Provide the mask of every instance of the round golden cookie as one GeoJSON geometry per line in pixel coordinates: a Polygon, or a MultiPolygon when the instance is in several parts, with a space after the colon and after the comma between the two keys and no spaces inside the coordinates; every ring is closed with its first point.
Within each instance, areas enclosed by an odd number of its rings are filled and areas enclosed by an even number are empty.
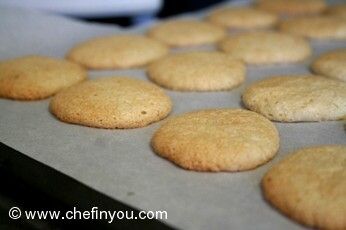
{"type": "Polygon", "coordinates": [[[339,49],[341,50],[336,50],[329,52],[326,53],[322,55],[314,61],[312,65],[312,69],[315,73],[320,74],[324,76],[344,81],[346,81],[346,49],[339,49]]]}
{"type": "Polygon", "coordinates": [[[287,75],[268,78],[257,82],[246,89],[242,97],[245,106],[251,110],[257,112],[274,121],[292,122],[305,121],[312,121],[333,120],[346,119],[346,83],[315,75],[287,75]]]}
{"type": "Polygon", "coordinates": [[[275,207],[291,218],[303,224],[320,229],[346,229],[346,146],[339,145],[319,146],[304,148],[297,151],[291,154],[267,172],[262,181],[262,187],[266,199],[275,207]]]}
{"type": "Polygon", "coordinates": [[[226,36],[226,31],[222,28],[213,24],[206,22],[184,19],[185,20],[173,20],[161,23],[153,27],[148,31],[148,35],[153,38],[172,46],[178,47],[189,46],[201,45],[208,44],[216,42],[220,40],[226,36]]]}
{"type": "Polygon", "coordinates": [[[163,90],[151,83],[140,80],[133,79],[125,77],[105,77],[94,80],[91,80],[69,88],[59,93],[51,100],[50,107],[51,112],[59,119],[65,122],[100,128],[132,128],[143,127],[151,123],[162,119],[168,115],[172,107],[170,98],[165,94],[163,90]]]}
{"type": "Polygon", "coordinates": [[[247,110],[237,109],[210,109],[191,112],[169,119],[162,127],[157,130],[152,139],[152,147],[157,154],[171,161],[177,165],[188,170],[205,171],[242,171],[252,169],[263,164],[273,158],[279,147],[279,139],[278,132],[273,124],[269,120],[258,114],[247,110]]]}
{"type": "Polygon", "coordinates": [[[228,8],[223,8],[215,11],[211,13],[208,17],[209,21],[218,25],[224,26],[231,29],[253,29],[266,28],[274,26],[278,21],[277,15],[264,11],[253,8],[247,7],[230,7],[228,8]]]}
{"type": "Polygon", "coordinates": [[[295,15],[307,15],[321,13],[326,8],[326,4],[324,0],[258,0],[257,3],[257,7],[260,9],[275,13],[282,15],[292,16],[295,15]]]}
{"type": "Polygon", "coordinates": [[[65,60],[42,56],[25,56],[13,59],[5,60],[0,62],[0,97],[21,100],[34,100],[43,99],[52,96],[62,89],[82,81],[86,78],[87,75],[85,70],[77,64],[69,62],[65,60]]]}
{"type": "Polygon", "coordinates": [[[345,4],[341,4],[333,5],[329,6],[326,12],[326,14],[331,15],[329,16],[334,16],[346,18],[346,4],[344,3],[345,4]]]}
{"type": "Polygon", "coordinates": [[[302,36],[313,39],[319,39],[323,40],[332,39],[346,39],[346,19],[337,17],[323,16],[317,16],[313,17],[306,17],[289,19],[280,23],[279,27],[281,31],[293,34],[302,36]]]}
{"type": "Polygon", "coordinates": [[[229,54],[236,59],[240,59],[249,64],[263,64],[286,63],[297,62],[306,59],[311,53],[311,49],[309,43],[303,38],[287,34],[275,32],[251,32],[249,33],[239,34],[227,38],[219,44],[219,48],[229,54]]]}
{"type": "Polygon", "coordinates": [[[190,52],[188,53],[181,53],[172,55],[156,61],[149,66],[148,73],[150,80],[164,87],[175,90],[184,91],[201,91],[224,90],[233,88],[241,84],[245,78],[245,65],[240,61],[236,60],[221,52],[190,52]]]}
{"type": "Polygon", "coordinates": [[[139,35],[112,35],[114,36],[101,37],[95,38],[76,45],[76,46],[71,49],[67,55],[67,58],[73,61],[92,69],[112,69],[123,68],[140,67],[167,54],[169,50],[167,46],[153,39],[139,35]]]}

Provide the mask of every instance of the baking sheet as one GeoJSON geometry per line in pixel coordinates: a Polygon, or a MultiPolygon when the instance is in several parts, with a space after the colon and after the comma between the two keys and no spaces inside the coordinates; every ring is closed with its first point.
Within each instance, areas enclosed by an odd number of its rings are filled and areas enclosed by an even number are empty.
{"type": "MultiPolygon", "coordinates": [[[[62,123],[53,117],[48,110],[49,99],[40,101],[24,102],[0,99],[0,141],[25,154],[111,197],[143,210],[165,210],[169,213],[166,222],[177,228],[190,229],[255,229],[303,229],[304,227],[295,223],[279,213],[263,200],[259,184],[264,173],[288,153],[305,146],[325,144],[346,144],[346,128],[343,122],[274,123],[280,132],[281,144],[279,152],[271,162],[252,171],[235,173],[200,173],[183,170],[154,154],[149,145],[152,135],[162,122],[156,123],[144,128],[127,130],[104,130],[62,123]]],[[[37,54],[62,57],[73,44],[92,37],[125,32],[142,32],[144,28],[137,28],[130,31],[123,31],[118,27],[84,23],[56,16],[52,16],[20,9],[8,8],[0,8],[0,60],[27,54],[37,54]]],[[[174,104],[172,115],[179,114],[197,109],[212,108],[238,108],[242,106],[240,96],[246,86],[269,75],[292,73],[307,73],[311,59],[303,63],[292,65],[282,65],[255,67],[248,67],[247,80],[241,87],[230,91],[202,93],[183,93],[166,90],[167,94],[172,98],[174,104]]],[[[145,71],[141,69],[114,71],[90,71],[90,78],[114,75],[124,75],[146,80],[145,71]]],[[[346,42],[312,42],[315,56],[328,50],[346,46],[346,42]]],[[[204,14],[188,15],[188,17],[199,17],[204,14]]],[[[212,49],[212,47],[203,47],[200,49],[212,49]]]]}

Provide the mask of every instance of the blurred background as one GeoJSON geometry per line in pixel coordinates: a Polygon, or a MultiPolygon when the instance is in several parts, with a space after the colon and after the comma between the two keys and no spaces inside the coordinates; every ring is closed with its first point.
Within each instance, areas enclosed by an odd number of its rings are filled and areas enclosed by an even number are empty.
{"type": "Polygon", "coordinates": [[[42,11],[64,15],[88,21],[115,24],[125,27],[135,25],[149,23],[156,18],[163,18],[177,14],[203,9],[209,6],[225,1],[226,0],[24,0],[0,0],[0,6],[13,6],[32,9],[42,11]]]}

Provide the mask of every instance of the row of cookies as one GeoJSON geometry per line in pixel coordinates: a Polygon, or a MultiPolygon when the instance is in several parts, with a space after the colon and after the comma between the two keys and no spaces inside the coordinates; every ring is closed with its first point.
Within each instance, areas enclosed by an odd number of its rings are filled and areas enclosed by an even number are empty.
{"type": "MultiPolygon", "coordinates": [[[[186,91],[200,91],[233,89],[244,81],[246,72],[244,64],[236,59],[244,60],[247,64],[272,63],[289,63],[305,59],[310,55],[311,49],[308,43],[302,38],[275,32],[252,32],[228,38],[222,42],[220,47],[228,53],[212,52],[187,52],[167,56],[167,47],[160,43],[140,35],[117,35],[109,37],[95,39],[81,44],[72,49],[68,56],[72,59],[77,59],[84,64],[96,68],[122,68],[142,65],[151,62],[147,69],[149,79],[161,86],[175,90],[186,91]],[[74,52],[75,48],[79,52],[74,52]]],[[[63,60],[37,56],[29,56],[0,62],[0,96],[8,98],[23,100],[32,100],[45,98],[54,94],[66,87],[86,79],[86,71],[79,65],[63,60]]],[[[346,49],[341,49],[324,54],[312,63],[312,70],[316,73],[331,78],[346,81],[345,63],[346,57],[346,49]]]]}
{"type": "MultiPolygon", "coordinates": [[[[273,77],[260,81],[247,88],[243,94],[244,105],[248,108],[264,115],[270,119],[278,121],[307,121],[336,120],[345,118],[346,110],[346,90],[344,82],[326,78],[317,75],[297,76],[292,75],[273,77]]],[[[199,91],[222,90],[234,88],[243,82],[245,77],[245,67],[243,63],[224,54],[216,52],[192,52],[172,55],[157,61],[150,65],[148,69],[149,78],[158,84],[167,88],[184,91],[199,91]]],[[[30,56],[21,58],[0,62],[0,97],[19,99],[38,99],[50,96],[65,88],[82,81],[86,78],[86,73],[82,67],[67,61],[35,56],[30,56]]],[[[329,53],[316,60],[313,65],[317,72],[326,73],[327,76],[343,79],[345,71],[344,59],[338,57],[339,52],[329,53]]],[[[97,89],[101,91],[114,90],[120,94],[114,93],[108,97],[123,100],[121,92],[134,85],[129,78],[124,84],[116,80],[108,79],[115,84],[97,89]]],[[[149,83],[132,80],[138,82],[136,86],[143,84],[151,85],[155,92],[165,95],[160,88],[149,83]]],[[[77,91],[85,85],[93,84],[94,80],[73,87],[64,91],[77,91]]],[[[137,90],[133,89],[132,97],[140,99],[137,90]]],[[[115,125],[107,128],[117,128],[115,125]]],[[[60,94],[54,97],[59,98],[60,94]]],[[[345,51],[341,54],[345,56],[345,51]]],[[[85,99],[86,96],[80,98],[85,99]]]]}
{"type": "MultiPolygon", "coordinates": [[[[221,43],[221,48],[232,55],[225,54],[218,52],[188,52],[165,56],[168,51],[162,44],[140,35],[118,35],[110,37],[102,38],[87,42],[86,49],[77,45],[78,54],[86,60],[91,61],[94,66],[109,68],[122,68],[140,65],[151,62],[147,69],[149,79],[161,86],[175,90],[186,91],[205,91],[230,89],[237,86],[245,80],[245,64],[235,59],[243,59],[247,64],[258,63],[287,63],[299,61],[309,56],[311,52],[310,46],[304,39],[274,32],[253,32],[229,38],[221,43]]],[[[56,93],[61,89],[86,79],[86,71],[79,65],[63,60],[37,56],[29,56],[0,62],[0,96],[8,98],[23,100],[32,100],[45,98],[56,93]]],[[[346,49],[341,49],[326,53],[312,63],[312,70],[316,73],[331,78],[346,81],[345,63],[346,57],[346,49]]]]}
{"type": "MultiPolygon", "coordinates": [[[[208,44],[217,42],[225,38],[227,34],[225,29],[229,29],[235,31],[239,31],[276,28],[280,31],[309,38],[326,40],[327,39],[346,39],[346,23],[345,18],[332,15],[312,15],[296,18],[280,19],[276,14],[250,7],[230,7],[216,10],[206,17],[206,21],[184,20],[173,20],[158,24],[148,30],[148,36],[156,39],[164,43],[174,47],[179,47],[208,44]]],[[[297,5],[299,6],[306,1],[301,1],[297,5]]]]}
{"type": "Polygon", "coordinates": [[[346,39],[346,20],[337,18],[324,18],[310,17],[289,20],[282,23],[283,31],[279,32],[267,31],[259,31],[236,34],[226,37],[226,31],[218,26],[212,25],[206,22],[191,20],[173,20],[159,24],[150,29],[147,35],[154,39],[136,35],[111,36],[92,39],[77,45],[67,54],[67,58],[88,68],[93,69],[111,69],[141,67],[166,55],[169,50],[164,44],[175,47],[181,47],[202,45],[214,43],[218,42],[218,48],[231,56],[244,61],[249,64],[265,64],[295,62],[302,61],[311,55],[311,49],[308,41],[303,38],[303,36],[323,39],[346,39]]]}
{"type": "MultiPolygon", "coordinates": [[[[245,110],[222,109],[192,112],[170,119],[156,132],[152,140],[152,146],[158,154],[169,159],[182,167],[194,170],[225,171],[238,171],[251,169],[266,162],[276,154],[279,146],[279,137],[274,125],[262,116],[256,113],[245,110]]],[[[171,107],[171,102],[161,89],[149,83],[132,79],[116,77],[100,79],[86,82],[72,87],[57,94],[51,102],[51,111],[62,120],[74,123],[107,128],[111,125],[117,124],[117,128],[140,127],[167,116],[171,107]]],[[[344,189],[342,181],[344,169],[342,164],[345,151],[344,147],[333,146],[314,149],[309,152],[327,153],[331,157],[323,158],[313,154],[306,154],[307,150],[297,160],[293,161],[293,165],[303,168],[294,178],[301,178],[303,186],[296,185],[294,181],[290,181],[291,173],[285,167],[291,168],[290,164],[284,167],[279,175],[275,169],[264,178],[263,187],[267,198],[280,208],[284,212],[306,224],[323,228],[343,228],[345,224],[343,216],[344,189]],[[315,195],[320,195],[320,191],[312,186],[317,183],[324,187],[336,189],[336,193],[327,194],[332,198],[327,205],[336,208],[325,211],[324,205],[317,210],[317,206],[296,205],[298,200],[307,200],[304,191],[308,190],[315,195]],[[325,167],[304,168],[304,162],[311,158],[325,167]],[[336,169],[329,174],[322,172],[331,168],[336,169]],[[328,185],[331,177],[335,186],[328,185]],[[342,173],[335,179],[333,175],[342,173]],[[312,174],[312,178],[306,177],[312,174]],[[317,179],[322,177],[326,180],[317,179]]],[[[278,117],[288,117],[289,121],[306,114],[313,113],[313,119],[323,120],[331,106],[336,108],[337,114],[334,109],[330,119],[339,119],[345,108],[345,87],[343,83],[317,77],[290,76],[270,79],[257,83],[246,90],[243,96],[244,104],[250,108],[274,120],[278,117]],[[263,106],[264,111],[260,111],[261,105],[263,101],[269,102],[263,106]],[[288,95],[296,95],[293,101],[289,99],[288,95]],[[266,111],[268,105],[272,105],[270,111],[266,111]],[[292,105],[295,111],[289,113],[292,105]],[[280,111],[284,111],[284,116],[280,115],[280,111]],[[318,97],[322,90],[323,97],[318,97]],[[336,85],[337,91],[333,90],[336,85]]],[[[229,59],[233,67],[229,70],[233,76],[243,77],[244,65],[240,62],[229,58],[208,57],[208,53],[203,63],[197,62],[197,68],[191,69],[192,73],[213,60],[217,63],[216,67],[206,69],[205,72],[215,73],[229,59]]],[[[27,65],[14,79],[21,78],[23,73],[34,73],[40,70],[32,63],[27,65]]],[[[169,69],[176,69],[188,61],[177,59],[177,65],[163,64],[156,66],[167,65],[169,69]]],[[[185,68],[184,76],[189,76],[190,67],[185,68]]],[[[107,52],[109,46],[105,46],[103,52],[107,52]]],[[[206,83],[210,78],[200,81],[206,83]]],[[[138,53],[132,57],[136,60],[138,53]]],[[[53,68],[44,65],[46,69],[53,68]]],[[[194,56],[199,54],[186,54],[194,56]]],[[[154,67],[152,71],[158,72],[154,67]]],[[[192,58],[192,63],[197,59],[192,58]]],[[[320,200],[325,200],[323,195],[320,200]]],[[[233,87],[240,83],[234,83],[233,87]]],[[[306,119],[311,119],[311,115],[306,119]]]]}

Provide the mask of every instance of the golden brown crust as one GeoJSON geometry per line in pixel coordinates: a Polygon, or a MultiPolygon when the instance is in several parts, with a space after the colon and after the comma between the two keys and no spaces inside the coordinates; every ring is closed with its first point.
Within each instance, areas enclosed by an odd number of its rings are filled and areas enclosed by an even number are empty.
{"type": "Polygon", "coordinates": [[[301,149],[291,154],[267,172],[262,181],[262,186],[265,198],[273,205],[291,218],[303,224],[321,229],[346,229],[346,146],[338,145],[333,146],[318,146],[301,149]]]}
{"type": "Polygon", "coordinates": [[[272,13],[253,8],[247,7],[229,7],[227,8],[223,8],[216,10],[210,14],[207,18],[210,22],[214,23],[221,26],[224,26],[231,29],[257,29],[273,27],[278,21],[278,16],[272,13]]]}
{"type": "Polygon", "coordinates": [[[0,62],[0,97],[19,100],[37,100],[46,98],[51,96],[63,89],[86,79],[87,75],[86,71],[80,66],[74,63],[61,59],[55,59],[50,57],[38,56],[33,55],[31,56],[25,56],[0,62]]]}
{"type": "Polygon", "coordinates": [[[257,7],[260,9],[275,13],[282,15],[286,15],[290,16],[295,15],[307,15],[316,14],[320,13],[324,11],[326,7],[326,4],[324,0],[258,0],[257,3],[257,7]]]}
{"type": "Polygon", "coordinates": [[[123,77],[105,77],[94,80],[91,80],[69,88],[59,93],[51,100],[50,109],[53,114],[61,120],[66,122],[88,126],[102,128],[133,128],[142,127],[154,122],[162,119],[168,115],[172,106],[170,98],[165,94],[163,90],[151,83],[139,80],[123,77]]]}
{"type": "Polygon", "coordinates": [[[304,39],[300,37],[283,33],[273,32],[250,32],[229,37],[219,43],[219,48],[233,57],[244,61],[249,64],[263,64],[284,63],[288,63],[302,61],[311,55],[311,49],[309,43],[304,39]]]}
{"type": "Polygon", "coordinates": [[[316,16],[312,17],[305,17],[289,19],[282,22],[279,26],[281,31],[293,34],[302,36],[313,39],[317,39],[326,40],[330,39],[335,40],[342,40],[346,39],[346,19],[342,18],[326,16],[316,16]]]}
{"type": "Polygon", "coordinates": [[[181,167],[189,170],[204,171],[240,171],[252,169],[263,164],[273,158],[279,147],[279,138],[278,133],[274,125],[268,120],[262,116],[250,111],[239,109],[210,109],[191,112],[169,119],[154,135],[151,142],[154,150],[157,154],[171,161],[181,167]]]}
{"type": "Polygon", "coordinates": [[[115,69],[139,67],[143,66],[167,54],[169,50],[167,46],[153,39],[139,35],[112,35],[114,36],[98,37],[78,44],[69,51],[67,55],[67,58],[84,66],[91,69],[115,69]]]}
{"type": "Polygon", "coordinates": [[[177,47],[192,46],[208,44],[214,43],[220,40],[226,36],[226,31],[220,27],[207,22],[193,20],[183,19],[185,20],[179,19],[181,20],[173,20],[164,22],[157,25],[151,28],[148,32],[148,36],[163,42],[171,46],[177,47]]]}
{"type": "Polygon", "coordinates": [[[170,89],[182,91],[201,91],[224,90],[233,88],[239,85],[244,81],[245,75],[245,67],[243,63],[230,57],[227,55],[220,52],[190,52],[186,53],[175,54],[156,61],[149,66],[148,71],[149,79],[162,86],[170,89]]]}
{"type": "Polygon", "coordinates": [[[346,81],[346,49],[339,49],[341,50],[336,50],[328,52],[323,54],[313,62],[311,66],[313,71],[318,74],[335,79],[341,80],[342,81],[346,81]]]}
{"type": "Polygon", "coordinates": [[[265,116],[271,120],[287,122],[308,121],[337,120],[342,119],[346,119],[346,83],[325,78],[320,76],[312,75],[285,75],[268,78],[257,82],[247,88],[243,94],[242,99],[246,107],[265,116]]]}

